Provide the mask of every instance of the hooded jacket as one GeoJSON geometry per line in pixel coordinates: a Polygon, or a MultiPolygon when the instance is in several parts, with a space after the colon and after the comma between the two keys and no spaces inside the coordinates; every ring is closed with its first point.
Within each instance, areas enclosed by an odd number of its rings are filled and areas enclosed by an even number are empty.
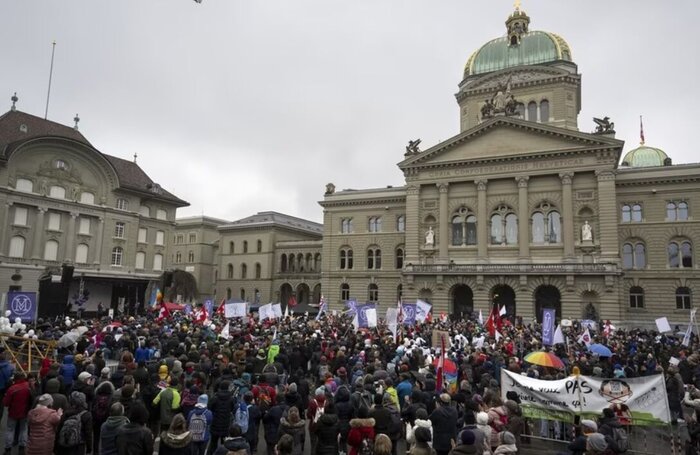
{"type": "Polygon", "coordinates": [[[117,430],[116,443],[119,455],[153,455],[154,438],[150,430],[144,426],[136,423],[128,423],[117,430]]]}
{"type": "Polygon", "coordinates": [[[432,441],[433,429],[431,420],[416,419],[413,426],[409,425],[406,426],[406,440],[409,445],[413,445],[416,443],[415,436],[415,430],[420,427],[425,428],[429,430],[431,434],[431,441],[427,444],[432,448],[432,441]]]}
{"type": "Polygon", "coordinates": [[[159,455],[191,455],[191,434],[188,430],[180,434],[175,434],[168,431],[163,431],[160,436],[159,451],[159,455]]]}
{"type": "Polygon", "coordinates": [[[335,404],[337,413],[339,420],[339,429],[341,437],[341,441],[345,441],[350,430],[350,421],[354,415],[354,410],[350,400],[350,392],[347,386],[341,386],[337,391],[335,398],[335,404]]]}
{"type": "Polygon", "coordinates": [[[269,411],[264,416],[262,420],[266,443],[274,445],[279,441],[279,429],[281,418],[286,412],[288,408],[286,404],[282,403],[271,407],[269,411]]]}
{"type": "Polygon", "coordinates": [[[51,395],[53,399],[53,404],[51,408],[56,410],[61,409],[65,412],[68,408],[68,401],[66,395],[59,393],[61,385],[59,379],[55,378],[51,378],[46,381],[45,393],[47,393],[51,395]]]}
{"type": "Polygon", "coordinates": [[[71,355],[66,355],[64,358],[63,363],[60,367],[59,372],[63,380],[63,384],[66,390],[70,390],[77,375],[77,370],[74,364],[74,357],[71,355]]]}
{"type": "Polygon", "coordinates": [[[61,419],[56,410],[43,406],[38,406],[28,412],[28,417],[29,437],[26,449],[26,455],[50,455],[53,453],[56,431],[61,419]]]}
{"type": "Polygon", "coordinates": [[[347,441],[350,448],[349,455],[357,455],[363,440],[368,439],[374,441],[376,435],[374,429],[375,419],[371,418],[364,419],[356,418],[350,421],[350,430],[347,437],[347,441]]]}
{"type": "Polygon", "coordinates": [[[452,449],[452,440],[456,440],[457,432],[457,428],[458,414],[455,408],[448,405],[439,405],[430,416],[433,427],[433,446],[437,452],[446,452],[452,449]]]}
{"type": "Polygon", "coordinates": [[[32,395],[27,379],[18,379],[9,388],[3,399],[3,405],[8,408],[8,416],[13,419],[17,420],[26,419],[31,405],[32,395]]]}
{"type": "Polygon", "coordinates": [[[226,389],[219,389],[216,393],[208,402],[208,406],[213,414],[213,422],[211,426],[211,431],[212,435],[220,437],[228,435],[230,425],[231,425],[232,414],[236,404],[231,392],[226,389]]]}
{"type": "Polygon", "coordinates": [[[339,420],[337,415],[333,414],[323,414],[318,420],[314,430],[318,438],[315,455],[337,455],[339,451],[338,444],[339,420]]]}
{"type": "Polygon", "coordinates": [[[245,438],[241,437],[237,437],[233,438],[226,438],[222,445],[218,446],[213,455],[226,455],[231,452],[234,455],[250,455],[250,447],[248,443],[245,438]]]}
{"type": "Polygon", "coordinates": [[[100,436],[100,455],[117,455],[118,453],[116,438],[119,429],[129,423],[128,417],[123,416],[111,416],[101,425],[100,436]]]}
{"type": "Polygon", "coordinates": [[[306,429],[306,421],[302,419],[298,422],[293,424],[284,417],[281,417],[278,433],[279,438],[280,436],[287,434],[293,437],[294,443],[292,455],[302,455],[305,443],[306,429]]]}

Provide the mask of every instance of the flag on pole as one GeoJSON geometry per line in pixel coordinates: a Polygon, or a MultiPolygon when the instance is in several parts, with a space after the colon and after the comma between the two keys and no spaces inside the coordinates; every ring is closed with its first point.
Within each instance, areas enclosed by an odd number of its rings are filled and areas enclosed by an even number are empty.
{"type": "Polygon", "coordinates": [[[161,302],[159,313],[158,318],[157,316],[157,321],[161,321],[171,316],[170,312],[165,304],[166,303],[161,302]]]}
{"type": "Polygon", "coordinates": [[[230,337],[230,329],[228,321],[221,331],[220,336],[225,339],[229,339],[230,337]]]}
{"type": "Polygon", "coordinates": [[[208,314],[206,309],[204,306],[200,306],[194,311],[193,316],[193,322],[203,324],[208,318],[208,314]]]}
{"type": "Polygon", "coordinates": [[[499,342],[503,337],[503,335],[498,331],[496,331],[495,334],[496,342],[499,342]]]}
{"type": "Polygon", "coordinates": [[[507,314],[507,311],[505,305],[501,307],[499,311],[499,317],[501,317],[507,314]]]}
{"type": "Polygon", "coordinates": [[[288,304],[285,308],[284,315],[283,314],[283,319],[287,319],[287,318],[289,315],[289,306],[288,304]]]}
{"type": "Polygon", "coordinates": [[[608,319],[604,325],[603,334],[605,337],[609,337],[616,328],[610,321],[608,319]]]}
{"type": "Polygon", "coordinates": [[[422,300],[416,300],[416,315],[415,320],[419,322],[424,322],[430,319],[431,310],[433,305],[422,300]]]}
{"type": "Polygon", "coordinates": [[[358,327],[363,328],[372,328],[377,326],[377,319],[376,304],[368,303],[357,307],[357,313],[358,327]]]}
{"type": "Polygon", "coordinates": [[[685,333],[682,341],[682,345],[686,347],[690,346],[691,336],[692,338],[692,324],[689,324],[685,333]]]}
{"type": "Polygon", "coordinates": [[[641,145],[644,145],[645,143],[645,138],[644,134],[643,125],[642,115],[640,115],[640,141],[641,145]]]}
{"type": "Polygon", "coordinates": [[[321,317],[321,315],[327,311],[327,303],[322,295],[320,299],[320,302],[318,314],[316,316],[315,320],[318,321],[321,317]]]}
{"type": "Polygon", "coordinates": [[[287,304],[288,306],[293,308],[297,305],[297,301],[295,296],[293,295],[289,297],[287,304]]]}
{"type": "Polygon", "coordinates": [[[588,347],[591,343],[591,338],[589,330],[589,328],[586,328],[585,332],[579,336],[578,340],[577,341],[584,344],[588,347]]]}
{"type": "Polygon", "coordinates": [[[344,302],[347,308],[346,313],[352,316],[354,316],[357,312],[357,302],[355,299],[351,299],[344,302]]]}
{"type": "Polygon", "coordinates": [[[402,324],[410,326],[415,325],[417,312],[417,307],[415,303],[406,303],[401,305],[402,307],[402,324]]]}
{"type": "Polygon", "coordinates": [[[441,349],[440,356],[438,362],[436,374],[436,380],[437,392],[440,393],[444,390],[444,364],[446,351],[445,346],[444,334],[441,338],[441,349]]]}
{"type": "Polygon", "coordinates": [[[501,328],[500,320],[500,316],[498,313],[498,305],[493,305],[490,312],[489,316],[485,324],[485,326],[489,332],[490,336],[495,336],[496,330],[501,328]]]}
{"type": "Polygon", "coordinates": [[[225,299],[222,299],[222,300],[219,306],[215,312],[216,315],[224,315],[225,313],[225,299]]]}
{"type": "Polygon", "coordinates": [[[561,325],[558,325],[554,333],[553,342],[553,344],[565,344],[565,342],[562,329],[561,330],[561,325]]]}

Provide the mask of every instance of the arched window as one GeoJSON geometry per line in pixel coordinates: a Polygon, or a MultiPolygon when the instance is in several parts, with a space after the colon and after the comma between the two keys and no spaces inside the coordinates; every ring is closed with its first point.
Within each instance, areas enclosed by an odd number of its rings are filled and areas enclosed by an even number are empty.
{"type": "Polygon", "coordinates": [[[20,178],[16,180],[15,185],[15,189],[19,191],[31,193],[33,192],[33,182],[28,179],[20,178]]]}
{"type": "Polygon", "coordinates": [[[230,241],[229,244],[229,254],[234,254],[235,250],[235,246],[233,241],[230,241]]]}
{"type": "Polygon", "coordinates": [[[632,207],[632,222],[641,222],[642,220],[642,206],[639,204],[633,204],[632,207]]]}
{"type": "Polygon", "coordinates": [[[690,242],[686,240],[681,240],[677,241],[673,241],[668,244],[668,257],[669,267],[674,268],[692,268],[692,246],[690,242]]]}
{"type": "Polygon", "coordinates": [[[675,203],[673,202],[669,202],[666,207],[667,213],[667,221],[675,221],[677,218],[677,214],[676,210],[677,208],[675,203]]]}
{"type": "Polygon", "coordinates": [[[688,220],[688,205],[686,202],[682,201],[677,204],[677,219],[681,221],[685,221],[688,220]]]}
{"type": "Polygon", "coordinates": [[[78,244],[76,248],[75,261],[78,264],[86,264],[88,261],[89,246],[86,244],[80,243],[82,244],[78,244]]]}
{"type": "Polygon", "coordinates": [[[293,253],[288,255],[288,271],[294,273],[296,270],[295,255],[293,253]]]}
{"type": "Polygon", "coordinates": [[[378,285],[374,283],[370,283],[368,287],[368,301],[376,303],[379,299],[378,289],[378,285]]]}
{"type": "Polygon", "coordinates": [[[191,263],[195,262],[195,258],[194,253],[193,251],[189,251],[188,254],[188,262],[191,263]]]}
{"type": "Polygon", "coordinates": [[[455,246],[468,245],[476,245],[476,216],[466,207],[461,207],[452,219],[452,239],[451,244],[455,246]]]}
{"type": "Polygon", "coordinates": [[[65,188],[57,185],[55,185],[50,187],[49,197],[56,198],[65,199],[65,196],[66,192],[65,188]]]}
{"type": "Polygon", "coordinates": [[[232,296],[232,293],[231,288],[227,288],[226,292],[226,296],[227,300],[230,300],[232,296]]]}
{"type": "Polygon", "coordinates": [[[405,232],[405,216],[403,215],[401,215],[397,217],[397,232],[405,232]]]}
{"type": "Polygon", "coordinates": [[[403,268],[404,260],[404,252],[403,248],[397,248],[395,253],[395,257],[396,261],[395,266],[396,269],[401,269],[403,268]]]}
{"type": "Polygon", "coordinates": [[[288,268],[287,257],[287,255],[286,254],[282,254],[280,258],[280,270],[282,273],[286,273],[288,268]]]}
{"type": "Polygon", "coordinates": [[[491,243],[495,245],[513,245],[517,244],[518,230],[517,216],[509,206],[502,205],[497,208],[496,213],[491,216],[491,243]]]}
{"type": "Polygon", "coordinates": [[[307,272],[310,272],[314,270],[313,260],[313,256],[311,253],[307,253],[306,257],[305,258],[305,268],[307,272]]]}
{"type": "Polygon", "coordinates": [[[45,243],[44,254],[44,260],[52,261],[56,261],[58,256],[58,249],[59,243],[55,240],[49,240],[45,243]]]}
{"type": "Polygon", "coordinates": [[[299,253],[297,255],[296,262],[297,268],[299,272],[304,272],[305,270],[304,258],[303,254],[299,253]]]}
{"type": "Polygon", "coordinates": [[[346,301],[350,299],[350,288],[349,284],[345,283],[342,283],[340,287],[340,298],[342,301],[346,301]]]}
{"type": "Polygon", "coordinates": [[[368,223],[368,232],[381,232],[381,228],[382,222],[381,217],[370,217],[368,223]]]}
{"type": "Polygon", "coordinates": [[[561,243],[561,218],[559,212],[555,210],[548,202],[543,202],[537,207],[537,211],[532,214],[532,243],[537,244],[544,244],[561,243]]]}
{"type": "Polygon", "coordinates": [[[343,218],[341,221],[341,233],[345,233],[345,234],[354,232],[353,231],[353,225],[352,218],[343,218]]]}
{"type": "Polygon", "coordinates": [[[175,263],[182,263],[182,253],[179,251],[175,253],[175,263]]]}
{"type": "Polygon", "coordinates": [[[157,209],[156,212],[156,218],[160,220],[166,220],[167,218],[167,211],[163,209],[157,209]]]}
{"type": "Polygon", "coordinates": [[[321,259],[321,255],[320,253],[316,253],[314,257],[314,271],[320,272],[321,270],[321,266],[322,262],[321,259]]]}
{"type": "Polygon", "coordinates": [[[624,222],[631,222],[631,208],[630,206],[626,204],[622,206],[621,211],[621,221],[624,222]]]}
{"type": "Polygon", "coordinates": [[[247,253],[248,251],[248,243],[247,241],[243,241],[243,253],[247,253]]]}
{"type": "Polygon", "coordinates": [[[516,110],[517,114],[519,118],[524,119],[525,117],[525,105],[522,103],[517,103],[516,110]]]}
{"type": "Polygon", "coordinates": [[[261,277],[261,265],[260,263],[256,263],[255,268],[255,277],[256,279],[260,279],[261,277]]]}
{"type": "Polygon", "coordinates": [[[545,99],[540,102],[540,121],[543,123],[548,123],[549,121],[550,114],[549,113],[549,104],[548,100],[545,99]]]}
{"type": "Polygon", "coordinates": [[[24,256],[25,242],[26,244],[25,238],[21,236],[13,236],[10,241],[9,256],[15,258],[23,258],[24,256]]]}
{"type": "Polygon", "coordinates": [[[536,122],[538,121],[537,114],[537,106],[536,102],[533,101],[528,104],[527,113],[527,120],[532,122],[536,122]]]}
{"type": "Polygon", "coordinates": [[[94,204],[95,200],[95,196],[94,193],[88,192],[82,192],[80,196],[80,202],[84,204],[94,204]]]}
{"type": "Polygon", "coordinates": [[[691,292],[688,287],[680,287],[676,289],[676,308],[682,310],[688,310],[692,308],[691,292]]]}
{"type": "Polygon", "coordinates": [[[241,279],[247,279],[247,266],[244,262],[242,265],[241,263],[241,279]]]}
{"type": "Polygon", "coordinates": [[[244,301],[246,301],[246,293],[244,288],[241,288],[240,291],[240,299],[244,301]]]}
{"type": "Polygon", "coordinates": [[[353,268],[353,249],[345,248],[340,250],[340,269],[348,270],[353,268]]]}
{"type": "Polygon", "coordinates": [[[646,267],[646,256],[645,245],[642,243],[624,243],[622,250],[622,260],[624,269],[642,269],[646,267]]]}
{"type": "Polygon", "coordinates": [[[258,253],[262,252],[262,242],[261,240],[257,240],[257,251],[258,253]]]}
{"type": "Polygon", "coordinates": [[[503,234],[504,228],[503,226],[504,222],[503,217],[499,214],[495,214],[491,216],[491,243],[495,245],[499,245],[504,243],[504,238],[503,234]]]}
{"type": "Polygon", "coordinates": [[[150,217],[150,208],[147,206],[141,205],[139,208],[139,214],[144,217],[150,217]]]}
{"type": "Polygon", "coordinates": [[[644,308],[644,290],[640,287],[634,286],[629,289],[629,308],[644,308]]]}
{"type": "Polygon", "coordinates": [[[122,266],[123,260],[123,250],[121,247],[117,246],[112,249],[111,254],[111,265],[114,266],[122,266]]]}
{"type": "Polygon", "coordinates": [[[377,248],[370,248],[367,252],[367,269],[381,269],[381,250],[377,248]]]}
{"type": "Polygon", "coordinates": [[[642,243],[637,243],[634,248],[634,264],[635,268],[642,269],[646,267],[646,256],[645,245],[642,243]]]}
{"type": "Polygon", "coordinates": [[[229,279],[233,279],[234,277],[234,267],[233,265],[229,263],[227,266],[227,278],[229,279]]]}
{"type": "Polygon", "coordinates": [[[154,256],[153,261],[153,270],[158,271],[162,270],[163,266],[163,255],[158,253],[157,252],[154,256]]]}
{"type": "Polygon", "coordinates": [[[135,258],[135,268],[138,270],[143,270],[145,267],[145,262],[146,256],[144,252],[140,251],[136,253],[135,258]]]}
{"type": "Polygon", "coordinates": [[[535,212],[532,216],[532,242],[536,244],[543,244],[545,241],[545,227],[544,214],[540,212],[535,212]]]}

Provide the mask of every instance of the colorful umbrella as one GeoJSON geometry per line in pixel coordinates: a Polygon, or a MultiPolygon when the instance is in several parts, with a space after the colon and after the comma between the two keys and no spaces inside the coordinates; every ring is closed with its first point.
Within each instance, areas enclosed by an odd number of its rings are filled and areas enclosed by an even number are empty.
{"type": "Polygon", "coordinates": [[[612,352],[607,346],[600,344],[592,344],[588,347],[589,351],[594,353],[601,357],[612,357],[612,352]]]}
{"type": "Polygon", "coordinates": [[[525,356],[524,361],[528,362],[528,363],[545,367],[549,367],[559,369],[563,369],[564,365],[562,361],[554,354],[550,352],[542,351],[535,351],[525,356]]]}

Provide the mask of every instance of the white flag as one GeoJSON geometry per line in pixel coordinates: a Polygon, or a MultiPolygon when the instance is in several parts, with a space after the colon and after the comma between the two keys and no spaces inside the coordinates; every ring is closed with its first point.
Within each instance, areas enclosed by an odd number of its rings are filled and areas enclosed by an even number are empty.
{"type": "Polygon", "coordinates": [[[506,315],[507,311],[505,306],[502,306],[499,311],[499,316],[502,316],[506,315]]]}
{"type": "Polygon", "coordinates": [[[580,343],[584,343],[588,347],[591,343],[591,338],[590,333],[588,328],[586,328],[585,332],[579,337],[577,341],[580,343]]]}
{"type": "Polygon", "coordinates": [[[286,320],[289,315],[289,307],[288,304],[285,308],[284,314],[283,317],[286,320]]]}
{"type": "Polygon", "coordinates": [[[282,311],[280,302],[275,304],[271,304],[271,308],[272,312],[274,318],[281,318],[283,314],[282,311]]]}
{"type": "Polygon", "coordinates": [[[496,343],[497,341],[498,343],[500,339],[503,338],[502,334],[498,331],[496,329],[495,334],[496,343]]]}
{"type": "Polygon", "coordinates": [[[367,319],[367,323],[369,328],[376,327],[377,325],[377,315],[376,308],[370,308],[365,311],[365,312],[367,319]]]}
{"type": "Polygon", "coordinates": [[[553,344],[565,344],[565,342],[563,334],[561,327],[561,325],[558,325],[555,331],[553,338],[553,344]]]}
{"type": "Polygon", "coordinates": [[[480,325],[482,325],[484,324],[483,313],[482,315],[482,310],[479,310],[479,320],[478,318],[480,325]]]}
{"type": "Polygon", "coordinates": [[[223,328],[220,334],[221,337],[225,339],[229,339],[230,337],[230,332],[229,323],[227,322],[225,326],[223,328]]]}
{"type": "Polygon", "coordinates": [[[692,325],[689,324],[689,325],[685,333],[682,343],[682,345],[688,347],[690,344],[690,342],[692,334],[692,325]]]}

